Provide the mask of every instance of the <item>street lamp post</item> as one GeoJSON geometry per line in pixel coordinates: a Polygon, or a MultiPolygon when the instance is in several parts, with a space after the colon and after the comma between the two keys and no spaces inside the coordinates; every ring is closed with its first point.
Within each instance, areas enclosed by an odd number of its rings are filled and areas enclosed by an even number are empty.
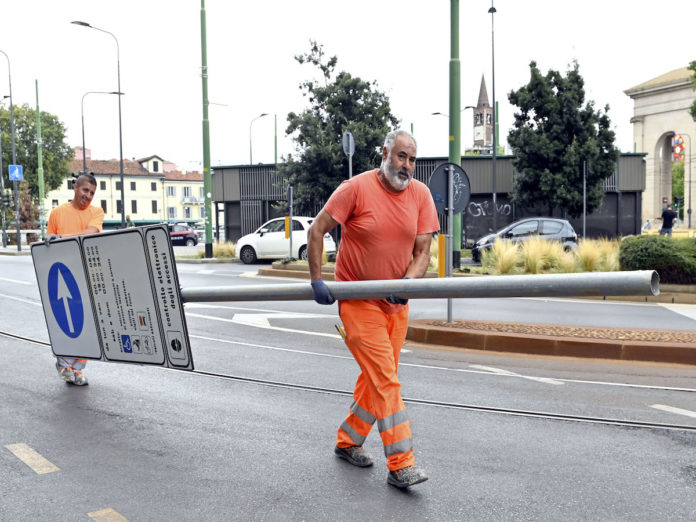
{"type": "MultiPolygon", "coordinates": [[[[0,52],[6,57],[8,65],[9,94],[10,112],[11,137],[12,159],[12,163],[16,166],[16,154],[15,131],[12,95],[12,88],[10,64],[9,56],[4,51],[0,50],[0,52]]],[[[15,194],[15,214],[17,237],[17,250],[21,252],[21,237],[20,230],[19,207],[19,182],[15,180],[13,183],[13,190],[15,194]]],[[[0,173],[0,176],[4,176],[4,173],[0,173]]]]}
{"type": "Polygon", "coordinates": [[[250,159],[249,164],[251,165],[253,164],[252,157],[252,125],[254,121],[268,115],[267,113],[263,113],[258,116],[252,119],[250,123],[249,130],[249,139],[250,159]]]}
{"type": "Polygon", "coordinates": [[[88,91],[83,94],[81,101],[81,115],[82,145],[83,165],[83,169],[82,173],[87,174],[87,169],[85,147],[85,136],[84,113],[84,101],[85,97],[89,94],[104,94],[117,95],[121,95],[124,93],[114,91],[110,92],[102,91],[88,91]]]}
{"type": "Polygon", "coordinates": [[[493,115],[492,140],[493,144],[492,163],[492,189],[493,211],[493,231],[497,230],[497,206],[496,167],[497,145],[497,131],[496,127],[497,117],[497,110],[495,92],[495,87],[494,34],[494,15],[497,11],[493,5],[493,0],[491,0],[491,7],[488,11],[491,15],[491,27],[492,49],[492,105],[493,115]]]}
{"type": "MultiPolygon", "coordinates": [[[[3,203],[1,211],[2,241],[2,247],[6,249],[8,242],[7,240],[6,225],[5,207],[3,203]]],[[[2,158],[2,142],[0,138],[0,197],[4,197],[5,191],[4,178],[4,174],[2,158]]],[[[0,103],[4,102],[4,99],[10,97],[6,95],[0,98],[0,103]]],[[[1,139],[1,132],[0,137],[1,139]]]]}
{"type": "MultiPolygon", "coordinates": [[[[122,135],[121,97],[119,94],[118,99],[119,135],[120,171],[121,195],[121,224],[122,228],[125,228],[125,192],[124,169],[123,154],[122,135]]],[[[73,21],[72,24],[78,25],[96,30],[108,34],[113,37],[116,44],[117,56],[117,77],[118,87],[116,92],[121,93],[120,76],[120,50],[118,40],[114,34],[103,29],[93,26],[86,22],[80,21],[73,21]]]]}

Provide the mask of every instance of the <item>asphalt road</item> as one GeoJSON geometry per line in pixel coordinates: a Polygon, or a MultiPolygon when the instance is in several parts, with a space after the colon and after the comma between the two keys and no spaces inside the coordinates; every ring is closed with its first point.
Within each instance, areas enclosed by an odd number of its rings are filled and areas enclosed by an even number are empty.
{"type": "MultiPolygon", "coordinates": [[[[95,361],[88,364],[89,387],[79,388],[61,383],[55,374],[30,257],[0,257],[0,331],[37,339],[36,344],[0,335],[0,354],[6,362],[0,385],[0,520],[86,520],[100,511],[129,520],[637,520],[696,520],[696,431],[628,428],[600,423],[577,422],[465,409],[464,405],[696,426],[696,368],[672,365],[500,355],[407,344],[402,354],[400,374],[414,433],[417,459],[431,480],[404,492],[387,485],[383,455],[376,430],[365,445],[377,460],[374,468],[356,469],[332,455],[335,431],[346,413],[357,368],[336,332],[336,305],[325,307],[310,302],[236,303],[191,303],[185,308],[197,373],[95,361]],[[50,461],[57,469],[40,475],[14,453],[28,447],[50,461]],[[409,398],[448,404],[413,403],[409,398]]],[[[641,325],[645,327],[695,329],[693,310],[649,304],[516,299],[456,300],[454,317],[503,320],[584,324],[641,325]]],[[[182,286],[244,285],[284,281],[255,278],[255,266],[178,264],[182,286]]],[[[442,301],[412,301],[413,317],[440,317],[445,311],[442,301]]]]}

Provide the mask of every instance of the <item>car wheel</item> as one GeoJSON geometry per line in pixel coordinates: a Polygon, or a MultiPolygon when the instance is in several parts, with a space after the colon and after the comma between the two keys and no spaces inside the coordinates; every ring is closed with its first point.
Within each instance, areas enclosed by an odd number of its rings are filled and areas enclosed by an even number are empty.
{"type": "Polygon", "coordinates": [[[306,246],[302,246],[299,251],[298,255],[300,260],[307,261],[308,259],[308,255],[307,248],[306,246]]]}
{"type": "Polygon", "coordinates": [[[186,246],[191,247],[191,246],[195,246],[196,243],[195,242],[193,239],[190,238],[186,240],[186,246]]]}
{"type": "Polygon", "coordinates": [[[255,252],[253,248],[249,246],[244,246],[240,252],[240,258],[244,264],[251,264],[257,262],[257,257],[255,252]]]}

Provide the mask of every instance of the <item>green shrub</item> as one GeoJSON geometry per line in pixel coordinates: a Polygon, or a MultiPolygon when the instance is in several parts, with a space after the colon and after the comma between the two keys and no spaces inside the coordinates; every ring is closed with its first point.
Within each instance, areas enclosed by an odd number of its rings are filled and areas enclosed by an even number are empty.
{"type": "Polygon", "coordinates": [[[675,239],[665,236],[643,235],[625,238],[622,242],[620,249],[620,264],[623,270],[655,270],[659,273],[661,283],[672,284],[696,284],[696,239],[675,239]]]}

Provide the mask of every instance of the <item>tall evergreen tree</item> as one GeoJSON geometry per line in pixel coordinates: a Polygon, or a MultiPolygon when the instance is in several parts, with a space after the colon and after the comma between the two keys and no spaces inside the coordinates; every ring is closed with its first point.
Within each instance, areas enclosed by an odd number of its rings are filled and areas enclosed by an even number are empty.
{"type": "Polygon", "coordinates": [[[516,178],[513,199],[517,203],[529,209],[546,210],[550,216],[556,208],[574,217],[581,215],[583,208],[583,162],[586,162],[587,212],[591,213],[600,206],[604,195],[603,181],[614,172],[619,151],[614,147],[615,134],[611,129],[607,106],[602,110],[595,111],[593,101],[585,102],[584,81],[579,72],[578,62],[574,62],[565,75],[553,70],[542,76],[535,62],[530,62],[530,82],[516,91],[511,91],[508,96],[511,103],[520,109],[515,115],[514,126],[508,137],[514,156],[513,165],[519,174],[516,178]]]}
{"type": "Polygon", "coordinates": [[[349,129],[355,138],[355,153],[352,158],[353,173],[358,173],[379,166],[381,149],[386,134],[398,125],[398,120],[391,112],[388,97],[377,89],[376,81],[368,82],[343,71],[334,76],[337,57],[325,58],[322,45],[311,40],[309,52],[295,57],[300,64],[309,64],[318,68],[324,80],[323,85],[316,81],[305,81],[299,86],[311,106],[298,114],[291,112],[288,116],[287,134],[292,135],[296,146],[296,153],[284,163],[279,166],[279,170],[293,187],[294,200],[298,212],[313,215],[319,205],[325,201],[340,183],[348,177],[348,160],[342,149],[342,134],[349,129]]]}

